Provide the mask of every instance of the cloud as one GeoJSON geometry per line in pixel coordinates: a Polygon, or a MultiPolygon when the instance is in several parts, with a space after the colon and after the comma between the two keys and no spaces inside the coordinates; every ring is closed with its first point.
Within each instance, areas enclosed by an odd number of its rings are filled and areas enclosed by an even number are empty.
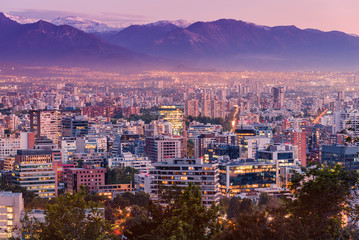
{"type": "Polygon", "coordinates": [[[155,19],[149,18],[151,17],[141,15],[125,14],[110,12],[102,12],[102,13],[98,15],[98,19],[101,19],[102,21],[116,23],[120,22],[121,23],[147,23],[152,21],[155,19]]]}

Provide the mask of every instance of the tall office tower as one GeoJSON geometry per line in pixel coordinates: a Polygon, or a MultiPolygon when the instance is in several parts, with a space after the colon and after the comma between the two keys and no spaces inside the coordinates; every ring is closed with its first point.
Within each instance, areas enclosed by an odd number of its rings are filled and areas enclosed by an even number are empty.
{"type": "Polygon", "coordinates": [[[12,179],[12,183],[25,188],[29,191],[34,192],[38,197],[50,199],[57,196],[57,180],[55,174],[55,172],[52,168],[53,155],[53,151],[49,149],[34,149],[30,150],[18,150],[17,154],[15,157],[14,170],[12,179]]]}
{"type": "Polygon", "coordinates": [[[158,136],[156,137],[152,137],[146,138],[145,153],[146,156],[153,162],[161,162],[168,158],[177,158],[181,157],[181,139],[177,139],[167,136],[158,136]]]}
{"type": "Polygon", "coordinates": [[[217,203],[219,200],[219,176],[218,163],[211,164],[203,162],[203,159],[197,159],[178,158],[174,159],[168,159],[163,162],[154,163],[153,167],[150,171],[151,181],[150,195],[153,200],[162,204],[160,186],[167,188],[172,186],[185,187],[191,183],[200,187],[202,194],[202,203],[209,208],[213,203],[217,203]],[[174,172],[173,169],[177,169],[174,172]]]}
{"type": "Polygon", "coordinates": [[[30,112],[30,131],[35,133],[35,137],[38,138],[41,136],[45,136],[50,139],[58,146],[60,137],[63,135],[64,126],[63,128],[63,121],[64,119],[73,117],[82,113],[76,110],[67,110],[69,111],[61,110],[35,110],[30,112]]]}
{"type": "Polygon", "coordinates": [[[199,114],[199,107],[198,100],[192,99],[188,100],[186,100],[185,105],[185,116],[192,116],[197,117],[199,114]]]}
{"type": "Polygon", "coordinates": [[[172,124],[172,135],[179,136],[180,136],[184,133],[185,129],[185,123],[184,119],[183,106],[161,106],[158,110],[158,112],[159,118],[163,120],[172,124]]]}
{"type": "Polygon", "coordinates": [[[344,91],[340,91],[339,93],[338,91],[338,95],[336,105],[336,110],[340,110],[340,111],[344,110],[344,102],[345,96],[344,91]]]}
{"type": "Polygon", "coordinates": [[[299,96],[296,98],[295,107],[295,111],[301,111],[302,103],[301,99],[299,96]]]}
{"type": "Polygon", "coordinates": [[[340,91],[338,92],[338,96],[337,100],[340,101],[344,101],[345,95],[344,91],[340,91]]]}
{"type": "Polygon", "coordinates": [[[226,101],[227,100],[226,96],[227,98],[226,89],[221,88],[218,93],[218,98],[223,101],[226,101]]]}
{"type": "Polygon", "coordinates": [[[301,131],[295,131],[292,133],[292,137],[291,141],[293,146],[297,146],[298,150],[298,159],[301,164],[301,166],[306,166],[306,145],[307,147],[306,140],[306,133],[301,131]]]}
{"type": "Polygon", "coordinates": [[[273,106],[272,104],[273,109],[278,110],[282,109],[284,106],[284,88],[282,87],[273,87],[272,90],[272,100],[273,106]]]}
{"type": "Polygon", "coordinates": [[[201,111],[199,112],[201,112],[201,116],[210,117],[211,106],[210,105],[210,100],[208,99],[208,95],[206,93],[202,93],[200,104],[201,111]]]}
{"type": "Polygon", "coordinates": [[[214,118],[225,118],[225,108],[224,101],[218,100],[211,100],[211,117],[214,118]]]}

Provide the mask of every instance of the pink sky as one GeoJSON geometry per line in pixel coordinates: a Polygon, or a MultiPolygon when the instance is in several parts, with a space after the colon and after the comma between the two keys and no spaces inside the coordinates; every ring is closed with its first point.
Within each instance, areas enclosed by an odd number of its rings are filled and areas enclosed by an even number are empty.
{"type": "Polygon", "coordinates": [[[271,26],[278,25],[295,25],[301,28],[315,28],[326,31],[335,30],[343,31],[349,33],[359,34],[359,0],[100,0],[0,0],[0,11],[28,17],[41,18],[51,20],[57,17],[75,15],[88,18],[90,17],[112,23],[145,23],[160,20],[175,20],[177,19],[210,21],[222,18],[231,18],[251,22],[258,24],[271,26]]]}

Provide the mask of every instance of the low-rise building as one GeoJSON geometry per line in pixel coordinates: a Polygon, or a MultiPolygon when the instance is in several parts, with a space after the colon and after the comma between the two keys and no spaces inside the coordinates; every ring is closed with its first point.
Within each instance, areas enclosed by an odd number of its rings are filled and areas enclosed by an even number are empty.
{"type": "Polygon", "coordinates": [[[117,167],[124,168],[129,167],[137,169],[140,172],[148,172],[152,166],[151,161],[147,158],[149,157],[143,157],[139,156],[129,153],[124,153],[119,156],[112,157],[108,159],[108,167],[113,168],[117,167]]]}
{"type": "Polygon", "coordinates": [[[106,168],[102,168],[94,167],[89,165],[85,165],[84,168],[70,168],[66,169],[67,183],[67,190],[69,193],[73,193],[79,191],[81,187],[82,186],[83,186],[89,190],[90,192],[94,192],[100,185],[105,185],[105,178],[106,168]]]}
{"type": "Polygon", "coordinates": [[[121,194],[125,192],[132,192],[132,184],[112,184],[108,185],[99,185],[95,190],[95,192],[102,196],[105,196],[110,198],[110,199],[114,198],[117,194],[121,194]]]}
{"type": "Polygon", "coordinates": [[[254,190],[258,188],[266,188],[276,183],[276,165],[271,163],[260,162],[254,161],[245,162],[241,161],[236,161],[219,165],[219,186],[222,196],[228,196],[226,197],[234,196],[242,192],[249,192],[254,190]]]}

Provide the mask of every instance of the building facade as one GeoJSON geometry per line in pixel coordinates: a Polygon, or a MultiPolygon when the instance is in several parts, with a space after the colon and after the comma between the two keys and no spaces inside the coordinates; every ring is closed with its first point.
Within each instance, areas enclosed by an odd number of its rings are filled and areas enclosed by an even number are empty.
{"type": "Polygon", "coordinates": [[[150,172],[151,178],[151,191],[150,193],[152,200],[162,203],[160,186],[164,187],[164,188],[173,186],[182,187],[186,187],[190,184],[197,185],[200,187],[202,194],[202,201],[204,205],[209,206],[219,201],[219,179],[218,164],[212,164],[204,163],[202,159],[173,158],[175,159],[168,159],[163,162],[154,163],[150,172]]]}
{"type": "Polygon", "coordinates": [[[34,192],[37,197],[50,199],[57,196],[57,181],[55,173],[53,169],[53,154],[52,150],[33,149],[31,150],[18,150],[16,157],[15,155],[14,171],[12,175],[12,184],[20,186],[26,188],[29,192],[34,192]]]}
{"type": "Polygon", "coordinates": [[[85,167],[83,168],[70,168],[66,169],[67,183],[67,190],[69,193],[73,193],[79,191],[81,187],[82,186],[83,186],[89,190],[90,192],[94,192],[98,187],[98,186],[105,185],[105,178],[106,168],[101,168],[93,167],[89,165],[85,165],[85,167]]]}

